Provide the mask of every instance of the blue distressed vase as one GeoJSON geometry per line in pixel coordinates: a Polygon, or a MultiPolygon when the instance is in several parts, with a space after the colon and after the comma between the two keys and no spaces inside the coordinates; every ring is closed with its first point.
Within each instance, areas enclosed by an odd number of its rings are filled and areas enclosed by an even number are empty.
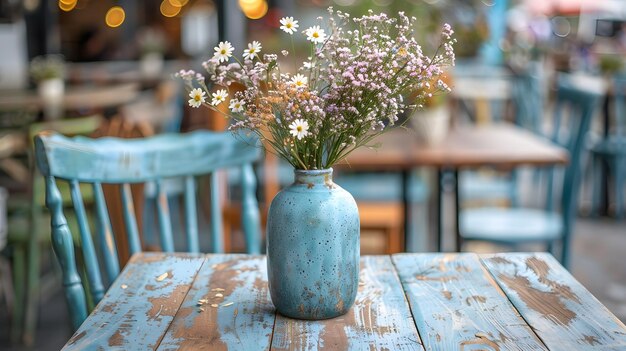
{"type": "Polygon", "coordinates": [[[358,287],[360,247],[360,222],[356,202],[350,193],[332,182],[332,168],[323,170],[295,170],[295,182],[277,194],[270,206],[267,223],[267,254],[269,285],[272,301],[278,312],[285,316],[300,319],[327,319],[345,314],[354,303],[358,287]]]}

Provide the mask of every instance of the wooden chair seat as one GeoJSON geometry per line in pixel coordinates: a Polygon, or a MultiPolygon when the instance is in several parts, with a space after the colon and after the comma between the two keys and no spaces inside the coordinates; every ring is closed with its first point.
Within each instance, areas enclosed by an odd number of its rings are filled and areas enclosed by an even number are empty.
{"type": "Polygon", "coordinates": [[[480,208],[463,210],[460,216],[460,226],[463,234],[463,238],[467,240],[486,240],[498,243],[507,244],[512,244],[526,242],[544,242],[548,240],[555,240],[559,238],[563,230],[563,225],[561,216],[557,213],[533,209],[519,208],[499,208],[480,208]]]}

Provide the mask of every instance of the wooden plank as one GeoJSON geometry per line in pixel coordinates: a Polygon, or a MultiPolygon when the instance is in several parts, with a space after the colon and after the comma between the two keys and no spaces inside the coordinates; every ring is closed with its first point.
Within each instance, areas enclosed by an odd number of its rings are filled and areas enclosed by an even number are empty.
{"type": "Polygon", "coordinates": [[[274,321],[274,308],[270,299],[267,280],[266,259],[262,256],[230,255],[209,255],[199,272],[194,284],[174,319],[170,328],[159,346],[159,350],[265,350],[269,349],[274,321]]]}
{"type": "Polygon", "coordinates": [[[204,260],[204,256],[188,254],[141,253],[132,257],[129,263],[91,314],[65,346],[65,350],[99,349],[112,350],[148,349],[156,347],[176,314],[204,260]]]}
{"type": "Polygon", "coordinates": [[[550,350],[626,350],[626,326],[621,322],[550,255],[546,253],[534,253],[514,254],[482,255],[482,261],[511,301],[524,318],[533,328],[550,350]]]}
{"type": "Polygon", "coordinates": [[[393,255],[393,260],[409,301],[415,322],[427,350],[519,350],[523,351],[534,350],[547,350],[510,303],[482,265],[476,254],[467,254],[401,254],[393,255]]]}
{"type": "Polygon", "coordinates": [[[369,350],[374,348],[380,350],[423,350],[419,336],[412,320],[410,311],[401,286],[389,256],[366,256],[361,258],[360,284],[355,304],[346,315],[332,319],[320,321],[310,321],[290,319],[277,314],[272,345],[272,350],[369,350]]]}

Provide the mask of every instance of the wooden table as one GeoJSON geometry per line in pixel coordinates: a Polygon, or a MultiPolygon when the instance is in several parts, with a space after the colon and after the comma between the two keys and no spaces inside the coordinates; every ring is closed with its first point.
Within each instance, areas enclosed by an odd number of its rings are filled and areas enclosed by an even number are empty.
{"type": "Polygon", "coordinates": [[[265,257],[242,255],[200,255],[148,253],[135,255],[92,313],[66,345],[67,350],[99,349],[140,350],[150,349],[169,350],[316,350],[320,349],[335,350],[524,350],[626,350],[626,327],[547,253],[517,253],[491,255],[461,254],[399,254],[391,256],[365,256],[361,258],[359,289],[355,304],[346,315],[324,321],[307,321],[290,319],[275,313],[268,291],[265,257]],[[198,305],[204,298],[209,302],[198,305]]]}
{"type": "MultiPolygon", "coordinates": [[[[132,83],[103,86],[73,86],[67,87],[62,104],[65,109],[76,110],[86,108],[100,108],[121,105],[134,100],[139,94],[139,85],[132,83]]],[[[36,91],[26,90],[15,90],[11,91],[3,91],[0,95],[0,109],[4,110],[17,109],[40,109],[44,107],[44,102],[39,96],[36,91]]]]}
{"type": "Polygon", "coordinates": [[[567,150],[543,138],[514,125],[502,123],[479,126],[460,126],[450,131],[446,138],[440,144],[427,146],[420,143],[414,133],[409,130],[394,130],[376,140],[383,145],[378,149],[361,148],[351,154],[343,167],[359,170],[401,171],[403,175],[403,186],[405,217],[405,228],[408,228],[409,212],[408,183],[410,170],[416,167],[435,167],[437,171],[437,179],[435,193],[437,197],[437,251],[441,251],[442,246],[441,205],[441,183],[442,173],[446,170],[454,171],[456,212],[458,220],[458,169],[485,166],[495,166],[501,168],[511,168],[523,165],[542,166],[568,163],[568,154],[567,150]]]}

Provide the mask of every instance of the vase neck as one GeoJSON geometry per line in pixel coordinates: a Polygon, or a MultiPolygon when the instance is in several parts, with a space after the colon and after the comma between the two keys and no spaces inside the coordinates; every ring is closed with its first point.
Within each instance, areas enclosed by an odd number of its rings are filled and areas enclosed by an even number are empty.
{"type": "Polygon", "coordinates": [[[294,170],[294,177],[295,183],[306,184],[322,184],[320,185],[328,184],[332,184],[332,180],[333,168],[317,170],[294,170]]]}

